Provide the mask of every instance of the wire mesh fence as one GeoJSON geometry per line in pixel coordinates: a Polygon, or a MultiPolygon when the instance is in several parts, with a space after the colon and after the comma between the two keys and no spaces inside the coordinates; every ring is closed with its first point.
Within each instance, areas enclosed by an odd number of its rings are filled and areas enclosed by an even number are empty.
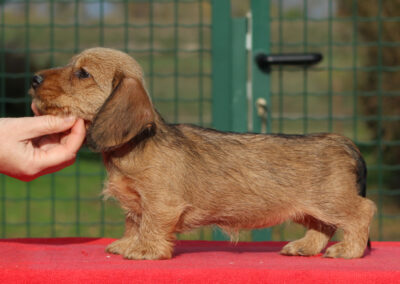
{"type": "MultiPolygon", "coordinates": [[[[366,1],[324,0],[270,0],[270,48],[272,53],[295,52],[321,52],[324,56],[323,62],[312,68],[273,67],[270,79],[271,103],[271,132],[297,133],[334,132],[344,134],[355,141],[365,156],[369,169],[368,196],[375,200],[379,209],[372,228],[372,240],[400,240],[400,231],[397,227],[400,216],[400,72],[399,1],[370,0],[366,1]]],[[[172,0],[94,1],[9,0],[0,2],[0,116],[31,116],[30,99],[27,93],[33,71],[67,63],[71,56],[88,47],[101,46],[116,48],[129,53],[141,64],[146,75],[147,86],[158,110],[170,122],[187,122],[211,127],[211,65],[211,28],[212,1],[206,0],[172,0]]],[[[43,177],[29,183],[24,183],[2,175],[0,179],[0,237],[71,236],[96,236],[119,237],[123,230],[123,214],[115,202],[102,200],[100,194],[105,174],[100,157],[84,148],[80,152],[76,163],[63,171],[43,177]]],[[[272,239],[288,239],[302,235],[302,229],[292,225],[282,225],[273,229],[272,239]]],[[[232,0],[233,14],[244,16],[250,7],[249,1],[232,0]]],[[[211,238],[208,230],[183,236],[181,238],[211,238]]]]}

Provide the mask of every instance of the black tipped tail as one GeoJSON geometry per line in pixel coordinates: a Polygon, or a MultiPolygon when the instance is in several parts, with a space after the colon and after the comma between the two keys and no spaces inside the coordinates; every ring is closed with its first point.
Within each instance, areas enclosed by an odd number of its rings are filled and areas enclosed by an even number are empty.
{"type": "Polygon", "coordinates": [[[367,169],[365,161],[361,155],[359,155],[357,159],[357,183],[358,187],[359,195],[363,197],[366,197],[366,185],[367,173],[367,169]]]}
{"type": "MultiPolygon", "coordinates": [[[[357,183],[358,187],[359,195],[363,197],[366,197],[366,187],[367,173],[367,169],[365,161],[361,155],[360,153],[358,156],[357,154],[357,183]]],[[[368,249],[371,250],[371,243],[370,238],[368,238],[367,245],[368,249]]]]}

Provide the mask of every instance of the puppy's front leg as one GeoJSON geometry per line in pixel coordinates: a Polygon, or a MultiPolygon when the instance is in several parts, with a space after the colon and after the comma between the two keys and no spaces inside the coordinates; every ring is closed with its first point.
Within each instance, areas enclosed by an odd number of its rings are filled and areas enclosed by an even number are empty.
{"type": "Polygon", "coordinates": [[[125,252],[130,245],[138,241],[138,230],[139,226],[138,221],[138,217],[127,214],[125,218],[125,231],[124,236],[120,239],[115,241],[106,247],[106,252],[123,255],[125,254],[125,252]]]}
{"type": "Polygon", "coordinates": [[[159,259],[168,259],[172,257],[173,247],[173,242],[175,239],[174,230],[177,218],[168,218],[172,215],[159,213],[143,214],[139,217],[139,221],[137,224],[132,218],[126,217],[126,229],[123,237],[109,245],[106,250],[111,253],[119,254],[128,259],[146,259],[150,260],[159,259]]]}

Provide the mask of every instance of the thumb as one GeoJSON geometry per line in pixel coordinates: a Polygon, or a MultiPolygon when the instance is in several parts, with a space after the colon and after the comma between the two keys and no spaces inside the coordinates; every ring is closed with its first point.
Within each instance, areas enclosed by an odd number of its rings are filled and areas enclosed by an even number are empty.
{"type": "Polygon", "coordinates": [[[24,118],[23,125],[20,129],[24,132],[25,139],[30,139],[46,135],[63,132],[69,129],[75,124],[76,118],[74,117],[61,117],[49,115],[43,115],[45,116],[28,117],[24,118]]]}

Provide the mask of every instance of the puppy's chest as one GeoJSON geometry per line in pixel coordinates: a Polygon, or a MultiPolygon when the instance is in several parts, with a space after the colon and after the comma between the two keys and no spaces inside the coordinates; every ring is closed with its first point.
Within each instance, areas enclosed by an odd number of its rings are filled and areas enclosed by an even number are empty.
{"type": "Polygon", "coordinates": [[[135,190],[134,182],[129,178],[124,176],[116,175],[110,175],[104,186],[103,190],[103,194],[105,198],[113,197],[117,199],[124,210],[135,213],[139,215],[142,213],[141,198],[140,194],[135,190]]]}

